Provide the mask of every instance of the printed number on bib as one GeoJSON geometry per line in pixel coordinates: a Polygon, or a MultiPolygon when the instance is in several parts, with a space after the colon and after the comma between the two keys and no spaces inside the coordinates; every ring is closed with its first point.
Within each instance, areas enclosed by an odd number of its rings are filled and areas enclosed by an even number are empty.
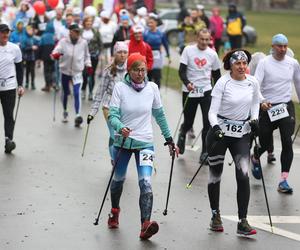
{"type": "Polygon", "coordinates": [[[82,74],[80,73],[72,77],[73,84],[79,84],[83,82],[82,74]]]}
{"type": "Polygon", "coordinates": [[[150,150],[144,150],[140,151],[140,157],[139,155],[140,161],[140,166],[148,166],[153,167],[154,152],[150,150]]]}
{"type": "Polygon", "coordinates": [[[244,134],[244,127],[245,123],[242,121],[224,120],[224,122],[221,126],[222,131],[225,133],[225,136],[233,137],[237,138],[241,138],[244,134]]]}
{"type": "Polygon", "coordinates": [[[273,107],[268,110],[268,114],[271,122],[284,118],[289,116],[288,110],[287,109],[287,105],[283,103],[284,104],[280,104],[273,107]]]}
{"type": "Polygon", "coordinates": [[[189,93],[189,97],[191,98],[202,97],[204,96],[204,92],[202,87],[195,87],[195,89],[191,92],[189,93]]]}

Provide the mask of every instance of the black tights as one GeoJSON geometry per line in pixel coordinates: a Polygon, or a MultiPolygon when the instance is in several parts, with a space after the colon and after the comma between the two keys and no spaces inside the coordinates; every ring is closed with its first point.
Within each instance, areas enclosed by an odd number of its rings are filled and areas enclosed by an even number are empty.
{"type": "Polygon", "coordinates": [[[209,130],[207,137],[207,146],[209,155],[208,159],[209,167],[209,173],[208,192],[210,204],[212,210],[219,210],[220,187],[221,177],[223,169],[225,154],[228,147],[232,156],[235,164],[235,168],[237,187],[237,197],[238,213],[239,219],[246,218],[250,196],[250,187],[249,182],[248,171],[250,156],[250,149],[249,145],[250,141],[250,137],[248,133],[241,138],[234,138],[225,136],[225,138],[221,141],[215,142],[213,133],[209,130]]]}

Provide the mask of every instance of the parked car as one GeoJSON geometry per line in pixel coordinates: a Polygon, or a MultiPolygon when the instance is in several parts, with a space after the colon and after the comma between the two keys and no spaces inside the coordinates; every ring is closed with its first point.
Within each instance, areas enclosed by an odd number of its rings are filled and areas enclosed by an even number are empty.
{"type": "MultiPolygon", "coordinates": [[[[177,16],[180,10],[178,9],[160,9],[159,12],[159,16],[163,23],[162,27],[161,25],[161,30],[166,33],[168,40],[171,45],[176,46],[178,45],[178,31],[177,16]]],[[[247,44],[255,44],[257,39],[257,34],[255,28],[249,25],[246,25],[243,30],[243,46],[247,44]]],[[[205,14],[209,17],[213,14],[209,11],[205,11],[205,14]]],[[[226,32],[224,32],[224,36],[226,36],[226,32]]]]}

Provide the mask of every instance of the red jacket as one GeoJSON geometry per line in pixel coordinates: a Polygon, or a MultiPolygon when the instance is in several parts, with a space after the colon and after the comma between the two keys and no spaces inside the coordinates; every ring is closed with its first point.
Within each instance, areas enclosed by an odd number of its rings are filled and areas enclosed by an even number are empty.
{"type": "Polygon", "coordinates": [[[133,32],[131,29],[130,34],[130,41],[128,45],[129,51],[128,55],[138,52],[142,55],[146,57],[147,65],[147,69],[149,72],[152,68],[153,64],[153,57],[152,50],[149,44],[143,41],[143,39],[142,37],[140,41],[136,41],[133,34],[133,32]]]}

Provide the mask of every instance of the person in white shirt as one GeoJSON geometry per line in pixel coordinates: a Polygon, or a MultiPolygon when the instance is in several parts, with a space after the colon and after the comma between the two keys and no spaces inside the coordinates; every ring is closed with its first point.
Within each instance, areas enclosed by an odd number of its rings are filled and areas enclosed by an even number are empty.
{"type": "Polygon", "coordinates": [[[10,32],[8,25],[4,24],[0,24],[0,101],[2,106],[4,118],[5,142],[5,153],[10,153],[16,148],[16,144],[13,140],[14,124],[15,126],[14,116],[13,116],[16,98],[16,91],[19,96],[21,96],[24,94],[24,90],[22,86],[23,80],[22,58],[22,54],[19,46],[8,41],[9,36],[10,32]]]}
{"type": "Polygon", "coordinates": [[[110,103],[109,116],[109,122],[115,131],[114,150],[115,171],[110,188],[111,192],[111,201],[112,205],[111,214],[108,221],[109,228],[118,228],[119,224],[120,202],[123,186],[126,176],[126,172],[131,155],[134,154],[138,175],[140,194],[139,202],[141,215],[141,227],[140,238],[143,240],[147,239],[158,232],[159,228],[158,223],[154,221],[150,221],[151,217],[153,201],[153,195],[151,181],[151,176],[153,168],[154,149],[153,144],[153,135],[151,119],[152,115],[154,116],[156,121],[159,126],[169,148],[171,154],[176,154],[176,149],[166,119],[160,97],[158,86],[153,82],[147,80],[146,73],[147,73],[146,58],[139,53],[133,53],[128,57],[127,64],[128,74],[125,75],[124,79],[115,85],[110,103]]]}
{"type": "Polygon", "coordinates": [[[256,231],[247,223],[247,212],[250,195],[250,189],[248,171],[250,160],[250,132],[257,133],[260,96],[259,85],[256,79],[252,76],[246,74],[247,66],[251,59],[251,54],[245,50],[233,50],[225,55],[223,61],[225,70],[230,70],[230,72],[222,76],[217,82],[212,91],[212,99],[209,114],[209,121],[212,128],[208,131],[207,140],[209,171],[208,192],[211,210],[212,210],[212,217],[209,228],[213,231],[223,232],[223,227],[219,207],[220,186],[226,150],[229,149],[235,164],[236,179],[237,185],[237,195],[238,213],[239,221],[237,227],[237,234],[248,235],[256,234],[256,231]]]}
{"type": "Polygon", "coordinates": [[[202,150],[200,158],[200,163],[206,157],[207,153],[205,143],[205,139],[209,128],[208,113],[211,101],[212,79],[213,77],[214,83],[221,77],[220,66],[220,62],[217,53],[212,49],[208,47],[210,40],[210,33],[206,28],[199,31],[197,35],[197,43],[192,45],[187,45],[184,49],[180,59],[179,76],[183,83],[182,88],[182,101],[184,108],[184,120],[181,126],[178,138],[177,145],[179,148],[179,153],[183,154],[185,150],[186,133],[192,128],[199,103],[200,104],[202,115],[203,126],[202,135],[202,150]]]}
{"type": "MultiPolygon", "coordinates": [[[[282,34],[278,34],[272,37],[272,53],[260,61],[255,72],[255,76],[260,84],[260,87],[264,100],[261,105],[259,124],[259,139],[261,147],[259,150],[259,156],[263,154],[267,149],[272,137],[273,130],[279,128],[282,143],[281,162],[281,176],[277,191],[289,194],[293,193],[293,189],[289,185],[287,181],[290,169],[293,159],[292,135],[295,127],[295,112],[294,105],[291,99],[292,91],[292,83],[294,83],[299,100],[300,98],[300,67],[298,61],[291,57],[286,55],[288,44],[288,40],[286,36],[282,34]]],[[[254,178],[261,179],[261,167],[257,158],[252,156],[252,171],[254,178]]]]}

